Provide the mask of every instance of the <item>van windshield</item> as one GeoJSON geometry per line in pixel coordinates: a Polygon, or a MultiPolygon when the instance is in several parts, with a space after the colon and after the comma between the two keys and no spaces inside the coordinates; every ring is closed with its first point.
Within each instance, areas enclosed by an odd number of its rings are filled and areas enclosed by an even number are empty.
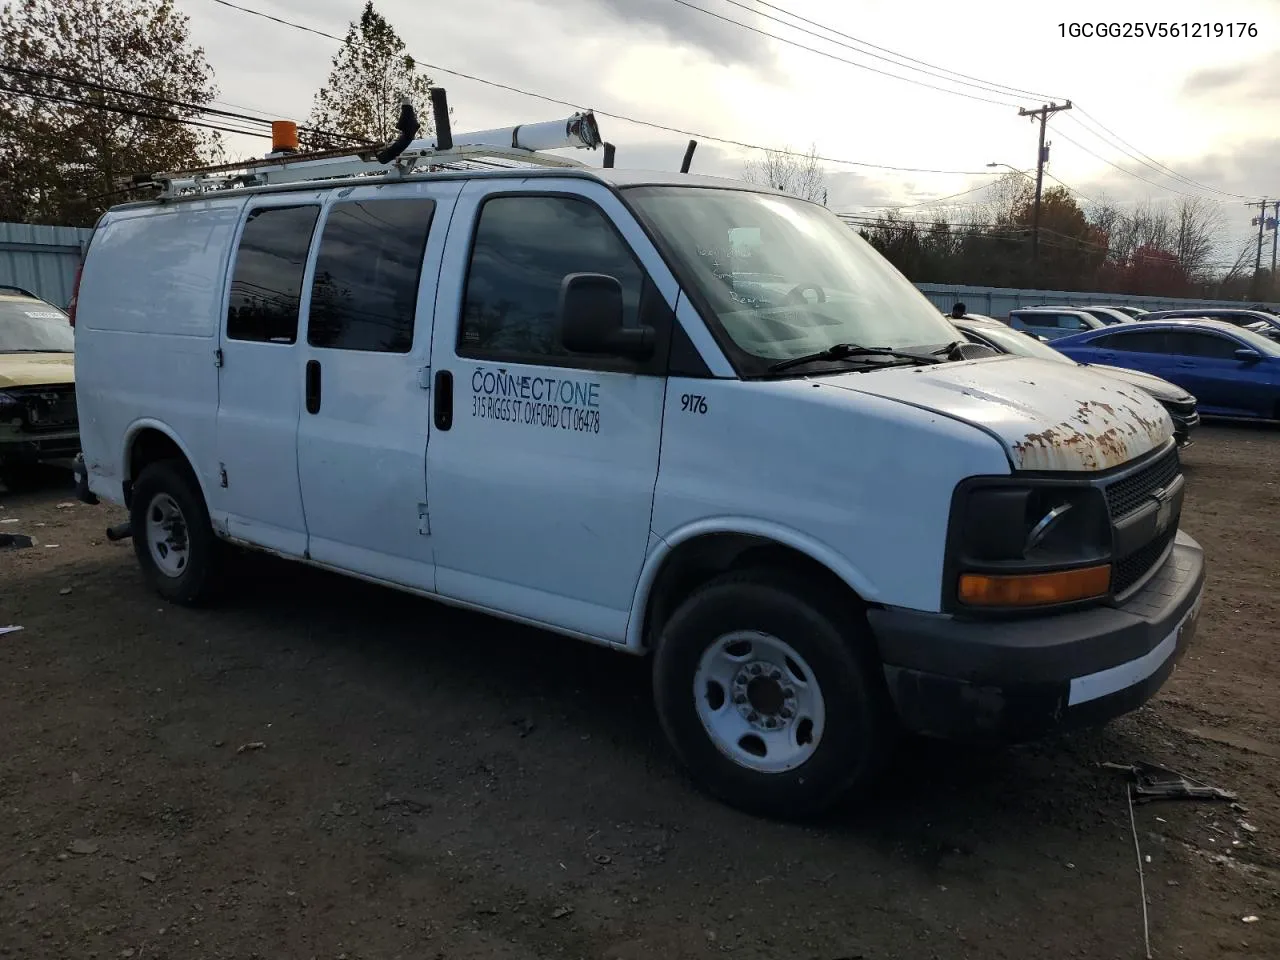
{"type": "Polygon", "coordinates": [[[756,376],[778,361],[814,354],[838,344],[917,351],[956,342],[956,331],[915,287],[850,228],[821,206],[787,197],[740,190],[678,186],[626,188],[624,195],[713,313],[707,320],[718,327],[717,340],[731,342],[741,374],[756,376]]]}
{"type": "Polygon", "coordinates": [[[38,301],[22,299],[0,299],[0,354],[11,353],[74,353],[74,333],[65,314],[51,305],[38,301]]]}

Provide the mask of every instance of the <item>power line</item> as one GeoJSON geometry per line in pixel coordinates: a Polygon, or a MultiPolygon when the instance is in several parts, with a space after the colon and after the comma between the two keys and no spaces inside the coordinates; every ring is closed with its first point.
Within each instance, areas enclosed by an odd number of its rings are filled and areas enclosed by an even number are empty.
{"type": "Polygon", "coordinates": [[[897,210],[918,208],[941,203],[962,196],[974,193],[992,187],[995,183],[985,183],[953,194],[908,204],[887,204],[863,208],[873,210],[897,210]]]}
{"type": "MultiPolygon", "coordinates": [[[[932,64],[866,41],[763,0],[753,0],[760,6],[774,10],[794,19],[837,35],[853,42],[873,49],[908,62],[930,67],[937,66],[937,69],[953,76],[975,81],[993,88],[999,87],[1007,92],[1040,100],[1047,99],[1060,99],[1043,94],[989,81],[970,75],[932,64]]],[[[741,5],[732,0],[727,0],[737,6],[741,5]]]]}
{"type": "Polygon", "coordinates": [[[1118,165],[1110,160],[1085,146],[1059,130],[1057,134],[1068,142],[1105,163],[1120,172],[1156,187],[1183,196],[1209,200],[1220,203],[1227,202],[1204,197],[1199,194],[1190,194],[1185,192],[1149,179],[1118,165]]]}
{"type": "MultiPolygon", "coordinates": [[[[754,15],[780,24],[788,28],[863,55],[867,56],[955,84],[981,90],[988,93],[1005,96],[1012,94],[1026,93],[1023,91],[1014,91],[998,89],[984,81],[969,82],[977,78],[960,79],[922,67],[915,67],[892,60],[885,56],[865,50],[851,44],[833,38],[760,11],[737,0],[722,0],[727,4],[744,10],[754,15]]],[[[756,30],[756,28],[722,16],[682,0],[673,1],[708,15],[751,30],[756,30]]],[[[813,24],[828,32],[863,43],[854,38],[835,30],[785,11],[780,11],[799,20],[813,24]]],[[[756,31],[778,41],[799,46],[803,49],[826,56],[827,54],[764,31],[756,31]]],[[[877,73],[912,83],[920,83],[910,78],[875,70],[877,73]]],[[[958,91],[950,91],[943,88],[929,87],[960,95],[965,95],[958,91]]],[[[865,69],[874,69],[863,64],[853,63],[852,65],[865,69]]],[[[768,4],[761,4],[775,9],[780,9],[768,4]]],[[[1026,95],[1034,97],[1034,93],[1026,95]]],[[[924,63],[922,60],[915,63],[924,63]]]]}
{"type": "Polygon", "coordinates": [[[1097,205],[1096,201],[1085,195],[1056,176],[1046,169],[1044,172],[1046,176],[1053,180],[1065,189],[1071,193],[1090,203],[1097,205]]]}
{"type": "MultiPolygon", "coordinates": [[[[1150,161],[1149,167],[1152,163],[1167,175],[1177,179],[1189,185],[1195,186],[1238,199],[1248,199],[1247,197],[1204,184],[1177,172],[1170,167],[1144,153],[1104,125],[1095,117],[1087,111],[1077,105],[1077,109],[1092,123],[1123,146],[1135,151],[1140,157],[1150,161]]],[[[1071,117],[1086,130],[1090,129],[1083,122],[1075,118],[1071,117]]],[[[1089,131],[1101,139],[1105,139],[1094,131],[1089,131]]],[[[1128,154],[1131,158],[1140,159],[1132,154],[1128,154]]]]}
{"type": "MultiPolygon", "coordinates": [[[[811,155],[790,150],[779,149],[652,122],[605,110],[594,109],[596,114],[636,125],[679,135],[751,150],[769,151],[783,155],[804,158],[811,155]]],[[[415,58],[415,62],[429,70],[580,111],[593,109],[571,101],[542,94],[415,58]]],[[[975,176],[991,176],[990,172],[907,167],[823,156],[812,156],[814,160],[825,163],[910,173],[930,173],[975,176]]],[[[346,39],[324,31],[266,13],[226,0],[209,0],[215,4],[343,44],[347,43],[346,39]]]]}
{"type": "Polygon", "coordinates": [[[936,91],[1005,107],[1019,105],[1007,100],[996,100],[938,86],[892,73],[815,48],[711,11],[685,0],[671,0],[690,9],[765,37],[832,60],[894,79],[936,91]]]}
{"type": "Polygon", "coordinates": [[[39,101],[56,102],[128,116],[199,127],[227,133],[270,138],[270,133],[246,130],[163,114],[102,104],[49,93],[35,93],[0,84],[0,92],[5,92],[39,101]]]}
{"type": "MultiPolygon", "coordinates": [[[[46,71],[36,70],[0,63],[0,73],[49,81],[75,87],[119,95],[173,107],[200,114],[226,118],[270,126],[271,120],[205,106],[197,103],[132,91],[124,88],[68,77],[46,71]]],[[[357,143],[364,142],[345,135],[310,127],[299,127],[301,132],[341,138],[357,143]]],[[[269,136],[259,131],[235,131],[252,136],[269,136]]]]}

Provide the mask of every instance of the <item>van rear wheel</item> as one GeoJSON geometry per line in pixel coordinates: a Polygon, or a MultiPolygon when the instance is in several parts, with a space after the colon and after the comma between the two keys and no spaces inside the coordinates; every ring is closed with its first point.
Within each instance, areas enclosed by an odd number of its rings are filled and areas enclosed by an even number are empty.
{"type": "Polygon", "coordinates": [[[161,461],[150,465],[143,470],[134,486],[131,499],[131,532],[138,561],[153,587],[167,600],[184,605],[197,605],[211,598],[216,592],[220,579],[221,544],[213,533],[208,513],[198,482],[186,465],[175,461],[161,461]]]}
{"type": "Polygon", "coordinates": [[[697,591],[674,613],[661,634],[654,663],[655,698],[662,726],[683,766],[703,789],[733,806],[768,817],[802,817],[819,813],[874,782],[883,769],[893,740],[894,723],[874,647],[858,612],[838,598],[782,571],[757,570],[723,575],[697,591]]]}

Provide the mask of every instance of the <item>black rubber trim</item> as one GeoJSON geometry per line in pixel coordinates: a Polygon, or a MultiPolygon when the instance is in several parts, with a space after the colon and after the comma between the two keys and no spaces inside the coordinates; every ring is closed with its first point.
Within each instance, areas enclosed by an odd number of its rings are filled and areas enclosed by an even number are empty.
{"type": "Polygon", "coordinates": [[[677,318],[672,326],[672,335],[668,365],[668,376],[699,379],[713,378],[713,374],[701,354],[693,343],[683,325],[677,318]]]}
{"type": "Polygon", "coordinates": [[[1169,557],[1147,584],[1124,603],[1025,620],[992,622],[959,620],[943,614],[929,614],[895,608],[870,609],[866,614],[885,664],[984,686],[1035,683],[1062,683],[1139,658],[1163,641],[1193,604],[1204,583],[1203,550],[1187,534],[1179,533],[1169,557]]]}

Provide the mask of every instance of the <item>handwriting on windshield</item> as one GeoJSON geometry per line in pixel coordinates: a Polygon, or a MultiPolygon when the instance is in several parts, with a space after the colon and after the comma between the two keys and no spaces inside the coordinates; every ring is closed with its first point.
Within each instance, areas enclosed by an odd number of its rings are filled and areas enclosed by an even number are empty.
{"type": "Polygon", "coordinates": [[[733,261],[750,260],[754,254],[750,245],[732,245],[728,247],[700,246],[696,247],[698,256],[707,260],[713,276],[727,286],[732,300],[747,306],[767,306],[770,302],[761,297],[741,294],[736,288],[737,274],[733,268],[733,261]]]}

